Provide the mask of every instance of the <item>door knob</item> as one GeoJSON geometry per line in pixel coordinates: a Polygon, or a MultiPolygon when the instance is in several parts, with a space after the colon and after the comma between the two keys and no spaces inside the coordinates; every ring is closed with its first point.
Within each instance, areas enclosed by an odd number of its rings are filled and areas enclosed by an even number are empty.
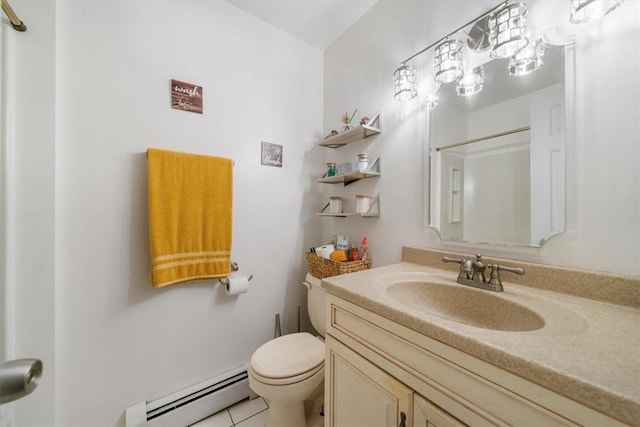
{"type": "Polygon", "coordinates": [[[0,404],[7,403],[21,398],[33,392],[37,386],[37,381],[41,376],[43,368],[42,362],[37,359],[19,359],[5,362],[0,367],[0,404]]]}

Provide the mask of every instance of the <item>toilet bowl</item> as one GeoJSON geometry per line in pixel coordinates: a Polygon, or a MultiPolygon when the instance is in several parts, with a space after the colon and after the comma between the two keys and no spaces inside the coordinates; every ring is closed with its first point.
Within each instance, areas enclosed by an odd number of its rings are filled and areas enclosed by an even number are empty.
{"type": "MultiPolygon", "coordinates": [[[[250,386],[253,391],[267,400],[269,404],[269,410],[266,427],[286,426],[303,427],[307,425],[304,407],[304,402],[314,397],[323,389],[325,348],[323,339],[304,332],[281,336],[269,341],[258,348],[252,355],[248,372],[250,386]]],[[[309,312],[312,323],[320,334],[324,336],[324,312],[325,292],[320,286],[320,280],[308,275],[304,284],[307,288],[309,312]]]]}

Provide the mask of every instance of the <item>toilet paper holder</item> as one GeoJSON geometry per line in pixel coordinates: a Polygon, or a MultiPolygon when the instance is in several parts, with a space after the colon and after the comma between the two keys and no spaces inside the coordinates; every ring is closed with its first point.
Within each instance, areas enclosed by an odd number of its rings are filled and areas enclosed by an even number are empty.
{"type": "MultiPolygon", "coordinates": [[[[231,262],[231,272],[235,272],[239,271],[239,267],[238,263],[234,261],[235,262],[231,262]]],[[[229,279],[230,278],[226,277],[225,278],[221,278],[220,277],[219,282],[226,287],[229,285],[229,279]]],[[[253,275],[248,276],[248,281],[252,281],[253,275]]]]}

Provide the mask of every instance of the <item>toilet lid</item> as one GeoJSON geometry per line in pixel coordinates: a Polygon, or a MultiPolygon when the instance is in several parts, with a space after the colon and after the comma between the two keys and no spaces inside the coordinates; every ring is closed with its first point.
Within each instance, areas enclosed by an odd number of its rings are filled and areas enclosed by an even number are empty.
{"type": "Polygon", "coordinates": [[[285,378],[299,375],[318,367],[320,364],[324,363],[325,349],[324,343],[312,335],[306,332],[304,333],[296,333],[282,336],[272,340],[264,344],[255,351],[251,359],[251,367],[258,374],[264,377],[273,378],[285,378]]]}

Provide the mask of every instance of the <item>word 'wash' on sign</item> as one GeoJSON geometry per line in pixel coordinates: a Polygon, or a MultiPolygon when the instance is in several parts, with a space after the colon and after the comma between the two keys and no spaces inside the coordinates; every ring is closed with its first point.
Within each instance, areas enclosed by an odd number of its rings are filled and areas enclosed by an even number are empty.
{"type": "Polygon", "coordinates": [[[171,81],[171,108],[203,114],[203,87],[173,79],[171,81]]]}

